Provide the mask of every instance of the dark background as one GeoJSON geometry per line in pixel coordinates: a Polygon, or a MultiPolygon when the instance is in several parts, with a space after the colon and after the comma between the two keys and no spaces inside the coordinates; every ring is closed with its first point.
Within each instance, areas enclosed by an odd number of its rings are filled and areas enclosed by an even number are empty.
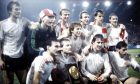
{"type": "MultiPolygon", "coordinates": [[[[125,25],[126,25],[128,33],[129,33],[129,43],[133,43],[140,44],[140,25],[140,0],[130,0],[132,1],[132,5],[129,6],[125,3],[129,0],[111,0],[112,4],[110,7],[105,7],[103,2],[107,0],[18,0],[20,2],[22,10],[22,16],[23,16],[33,21],[38,21],[38,16],[41,10],[45,8],[48,8],[53,10],[57,15],[58,16],[57,19],[59,18],[60,4],[62,2],[66,2],[67,5],[66,5],[68,9],[70,9],[71,12],[70,17],[71,22],[74,21],[78,21],[79,17],[79,13],[83,10],[87,10],[89,12],[90,16],[90,21],[93,21],[93,17],[94,11],[96,11],[98,9],[102,9],[105,13],[105,17],[104,21],[107,22],[108,22],[109,17],[108,19],[109,14],[113,12],[117,14],[119,18],[119,22],[124,24],[125,25]],[[82,5],[82,3],[83,1],[87,1],[89,2],[89,6],[88,8],[84,8],[82,5]]],[[[9,1],[12,1],[10,0],[0,0],[0,21],[8,17],[8,16],[7,12],[6,7],[9,1]]]]}
{"type": "MultiPolygon", "coordinates": [[[[57,13],[58,14],[59,14],[60,6],[59,6],[61,2],[66,2],[67,6],[67,8],[71,10],[71,21],[77,21],[78,19],[79,12],[83,10],[87,10],[91,16],[91,21],[93,17],[92,16],[95,10],[99,9],[103,9],[105,13],[105,22],[109,21],[108,20],[108,17],[110,13],[115,12],[119,17],[119,21],[124,23],[128,23],[130,22],[137,25],[140,25],[140,0],[130,0],[132,1],[132,5],[129,6],[125,3],[129,0],[111,0],[112,4],[109,8],[105,7],[103,3],[107,0],[18,0],[20,3],[22,7],[22,15],[32,20],[37,21],[38,19],[38,15],[41,10],[45,8],[47,8],[51,9],[57,13]],[[86,8],[82,7],[82,2],[84,1],[88,1],[90,3],[89,7],[85,9],[86,8]],[[98,7],[97,5],[98,3],[98,7]],[[131,20],[133,21],[130,21],[131,20]]],[[[0,0],[0,20],[2,20],[8,17],[6,9],[6,7],[9,1],[12,1],[10,0],[0,0]]]]}

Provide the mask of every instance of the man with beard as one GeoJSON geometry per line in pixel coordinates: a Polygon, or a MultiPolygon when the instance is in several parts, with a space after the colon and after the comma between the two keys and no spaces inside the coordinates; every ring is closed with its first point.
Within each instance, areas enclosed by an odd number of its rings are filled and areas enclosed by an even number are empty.
{"type": "Polygon", "coordinates": [[[135,70],[139,72],[140,72],[140,66],[134,58],[130,56],[131,55],[127,53],[127,44],[123,41],[121,41],[117,43],[116,47],[116,51],[109,52],[110,60],[111,58],[110,62],[112,67],[112,72],[113,74],[111,76],[112,79],[116,79],[120,80],[123,84],[140,84],[140,79],[136,77],[129,77],[128,72],[128,68],[131,67],[135,70]]]}

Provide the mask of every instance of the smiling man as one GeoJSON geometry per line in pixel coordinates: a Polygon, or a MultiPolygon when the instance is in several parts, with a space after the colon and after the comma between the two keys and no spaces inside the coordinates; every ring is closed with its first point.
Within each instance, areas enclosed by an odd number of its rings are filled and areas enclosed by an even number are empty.
{"type": "Polygon", "coordinates": [[[64,36],[62,35],[65,34],[65,30],[66,32],[68,28],[69,30],[70,22],[69,23],[70,15],[70,10],[68,9],[61,9],[59,15],[60,15],[60,19],[59,19],[57,24],[56,27],[56,35],[59,39],[60,36],[64,36]]]}
{"type": "Polygon", "coordinates": [[[70,27],[69,32],[70,33],[68,37],[72,43],[72,51],[80,54],[82,50],[82,48],[84,48],[86,44],[85,38],[82,34],[82,30],[81,32],[82,28],[82,25],[80,23],[74,22],[76,23],[71,23],[70,27]]]}
{"type": "Polygon", "coordinates": [[[80,12],[79,16],[81,27],[82,25],[82,29],[81,30],[83,35],[85,35],[85,38],[87,42],[89,41],[92,34],[93,34],[93,30],[92,26],[88,24],[89,22],[90,17],[87,11],[84,11],[80,12]]]}
{"type": "Polygon", "coordinates": [[[111,15],[110,13],[109,20],[110,23],[108,25],[108,41],[109,51],[115,51],[115,47],[116,45],[119,41],[123,41],[128,42],[128,33],[127,33],[125,25],[119,23],[118,20],[118,16],[116,14],[112,13],[111,15]]]}
{"type": "Polygon", "coordinates": [[[38,24],[37,23],[35,27],[37,27],[33,30],[29,31],[27,39],[27,47],[28,51],[27,51],[30,58],[29,59],[29,64],[31,63],[36,56],[38,56],[40,49],[41,48],[43,48],[45,51],[46,49],[47,42],[53,39],[56,39],[55,27],[54,26],[56,18],[56,17],[55,13],[51,10],[46,8],[46,9],[41,10],[40,14],[39,15],[40,20],[38,24]]]}
{"type": "Polygon", "coordinates": [[[92,39],[91,43],[83,49],[82,54],[83,56],[84,54],[85,58],[83,62],[81,64],[82,72],[85,77],[88,78],[88,83],[101,83],[105,84],[103,83],[107,82],[107,80],[109,76],[109,75],[111,72],[111,67],[109,61],[108,55],[107,53],[103,51],[103,36],[100,34],[96,34],[92,39]]]}

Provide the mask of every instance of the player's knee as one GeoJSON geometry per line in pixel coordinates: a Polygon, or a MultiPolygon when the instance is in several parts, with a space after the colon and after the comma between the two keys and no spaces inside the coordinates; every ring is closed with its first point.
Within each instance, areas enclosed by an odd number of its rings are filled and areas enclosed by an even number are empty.
{"type": "Polygon", "coordinates": [[[135,77],[130,77],[132,78],[127,79],[124,84],[140,84],[140,79],[135,77]]]}

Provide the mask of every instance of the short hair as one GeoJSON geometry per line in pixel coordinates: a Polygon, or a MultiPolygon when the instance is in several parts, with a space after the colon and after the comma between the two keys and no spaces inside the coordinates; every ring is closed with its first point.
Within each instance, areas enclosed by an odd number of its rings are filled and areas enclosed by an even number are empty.
{"type": "Polygon", "coordinates": [[[96,10],[94,14],[95,18],[98,14],[99,13],[104,14],[103,10],[99,9],[100,10],[96,10]]]}
{"type": "Polygon", "coordinates": [[[17,1],[12,1],[8,3],[7,8],[8,14],[11,10],[12,11],[13,4],[14,5],[20,6],[20,3],[17,1]]]}
{"type": "Polygon", "coordinates": [[[102,40],[104,39],[103,36],[104,35],[99,34],[97,34],[92,38],[91,43],[94,43],[98,37],[99,38],[102,40]]]}
{"type": "Polygon", "coordinates": [[[48,40],[45,44],[44,50],[45,49],[46,51],[48,47],[51,47],[53,42],[59,42],[60,44],[60,41],[55,38],[54,38],[50,40],[48,40]]]}
{"type": "Polygon", "coordinates": [[[69,28],[69,32],[71,36],[72,34],[72,32],[76,26],[78,26],[82,27],[82,25],[78,22],[74,22],[73,24],[72,22],[69,28]]]}
{"type": "Polygon", "coordinates": [[[59,13],[59,15],[62,15],[62,12],[65,11],[69,11],[70,13],[70,10],[68,9],[61,9],[59,13]]]}
{"type": "MultiPolygon", "coordinates": [[[[96,39],[100,38],[99,39],[103,40],[104,39],[102,34],[97,34],[92,38],[91,43],[93,43],[97,40],[96,39]]],[[[102,48],[101,51],[102,53],[106,53],[107,52],[105,48],[102,48]]],[[[89,48],[89,50],[90,50],[90,49],[89,48]]]]}
{"type": "Polygon", "coordinates": [[[120,49],[124,47],[124,48],[127,47],[127,43],[125,41],[121,41],[117,43],[116,48],[116,49],[120,49]]]}
{"type": "Polygon", "coordinates": [[[85,11],[80,12],[79,17],[81,19],[83,14],[86,13],[88,14],[88,12],[84,10],[85,11]]]}
{"type": "Polygon", "coordinates": [[[62,38],[61,40],[60,38],[60,44],[62,48],[63,46],[65,41],[70,41],[70,39],[66,38],[62,38]]]}
{"type": "Polygon", "coordinates": [[[60,41],[55,38],[51,38],[53,39],[48,40],[46,43],[47,46],[51,46],[52,44],[52,42],[58,42],[60,41]]]}
{"type": "Polygon", "coordinates": [[[110,20],[112,16],[117,16],[118,17],[115,13],[111,13],[109,16],[109,18],[110,20]]]}

